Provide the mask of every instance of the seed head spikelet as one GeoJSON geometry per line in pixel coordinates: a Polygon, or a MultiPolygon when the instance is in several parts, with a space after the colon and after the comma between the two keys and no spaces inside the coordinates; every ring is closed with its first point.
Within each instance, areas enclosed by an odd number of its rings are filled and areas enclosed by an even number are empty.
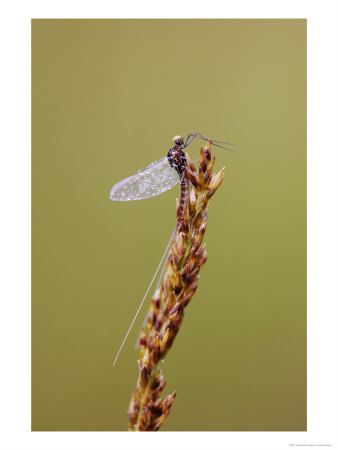
{"type": "Polygon", "coordinates": [[[182,324],[186,308],[198,286],[199,272],[207,260],[206,244],[202,244],[207,222],[207,213],[210,200],[222,182],[224,174],[224,167],[214,176],[213,171],[215,159],[211,157],[211,144],[209,140],[206,145],[201,151],[198,171],[186,152],[185,170],[181,182],[181,198],[177,205],[177,222],[171,244],[161,285],[155,292],[150,304],[146,326],[141,331],[139,344],[140,350],[138,363],[139,373],[136,386],[130,401],[128,413],[130,431],[157,431],[168,416],[177,392],[161,398],[165,383],[162,372],[158,365],[170,349],[182,324]]]}

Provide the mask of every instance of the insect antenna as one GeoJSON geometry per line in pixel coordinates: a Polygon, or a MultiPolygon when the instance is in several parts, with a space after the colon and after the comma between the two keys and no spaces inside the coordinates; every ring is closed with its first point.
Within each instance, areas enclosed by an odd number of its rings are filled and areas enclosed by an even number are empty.
{"type": "Polygon", "coordinates": [[[175,227],[174,231],[172,234],[168,244],[159,264],[152,279],[142,300],[136,313],[126,334],[121,344],[114,361],[113,363],[113,367],[114,367],[121,351],[128,336],[138,315],[145,300],[153,283],[160,268],[165,257],[166,256],[173,238],[177,227],[175,227]]]}

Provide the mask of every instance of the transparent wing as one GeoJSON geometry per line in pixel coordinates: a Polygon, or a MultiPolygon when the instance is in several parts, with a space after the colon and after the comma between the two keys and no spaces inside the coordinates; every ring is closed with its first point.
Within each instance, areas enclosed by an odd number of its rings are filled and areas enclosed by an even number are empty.
{"type": "Polygon", "coordinates": [[[180,179],[178,173],[169,164],[167,157],[161,159],[152,163],[145,169],[129,177],[122,180],[113,186],[109,196],[111,200],[118,201],[125,201],[145,199],[162,193],[179,183],[180,179]]]}

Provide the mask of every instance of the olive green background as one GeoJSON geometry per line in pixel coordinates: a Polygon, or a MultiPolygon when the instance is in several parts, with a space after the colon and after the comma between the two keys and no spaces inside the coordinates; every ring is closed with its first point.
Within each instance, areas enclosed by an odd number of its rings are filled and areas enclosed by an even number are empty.
{"type": "MultiPolygon", "coordinates": [[[[199,287],[186,312],[182,328],[163,365],[167,393],[178,392],[169,417],[162,430],[293,431],[306,430],[306,20],[32,20],[32,430],[127,430],[126,410],[138,373],[134,344],[146,310],[145,306],[114,369],[113,359],[166,246],[175,224],[175,199],[179,194],[179,186],[159,196],[138,202],[111,202],[107,196],[113,184],[167,154],[173,135],[198,131],[206,136],[240,145],[236,155],[215,147],[216,169],[227,166],[223,184],[210,203],[207,233],[208,260],[201,272],[199,287]]],[[[197,158],[201,141],[196,141],[188,148],[191,156],[197,158]]]]}

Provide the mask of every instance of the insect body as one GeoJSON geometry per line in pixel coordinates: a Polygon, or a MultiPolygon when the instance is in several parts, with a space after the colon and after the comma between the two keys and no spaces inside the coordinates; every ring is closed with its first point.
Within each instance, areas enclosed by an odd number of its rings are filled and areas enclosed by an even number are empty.
{"type": "Polygon", "coordinates": [[[184,167],[186,164],[185,152],[183,150],[186,146],[184,143],[183,138],[180,136],[176,136],[172,139],[175,144],[169,151],[167,155],[167,158],[169,163],[171,167],[175,169],[181,178],[184,170],[184,167]]]}

